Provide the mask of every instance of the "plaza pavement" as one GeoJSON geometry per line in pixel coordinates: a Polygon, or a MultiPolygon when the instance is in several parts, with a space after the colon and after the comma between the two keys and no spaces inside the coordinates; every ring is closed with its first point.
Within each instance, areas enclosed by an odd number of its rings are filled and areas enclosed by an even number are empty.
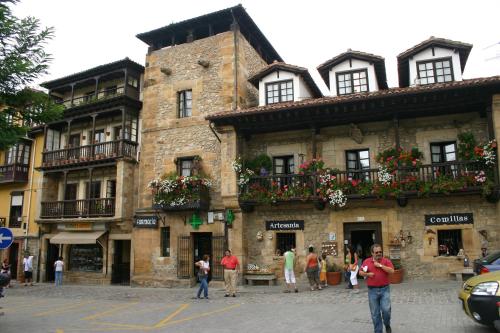
{"type": "MultiPolygon", "coordinates": [[[[32,287],[17,286],[7,290],[5,298],[0,299],[4,314],[0,319],[0,333],[37,332],[65,333],[72,332],[236,332],[240,333],[319,332],[373,332],[367,300],[367,289],[363,285],[359,294],[344,289],[345,285],[329,287],[321,291],[310,292],[306,284],[299,284],[300,293],[284,294],[281,286],[242,286],[237,298],[225,298],[223,289],[211,287],[209,300],[192,299],[197,289],[134,288],[121,286],[96,286],[66,285],[57,288],[49,284],[37,284],[32,287]]],[[[485,333],[493,331],[475,323],[464,314],[457,297],[460,284],[455,281],[412,281],[392,286],[392,322],[393,332],[485,333]]]]}

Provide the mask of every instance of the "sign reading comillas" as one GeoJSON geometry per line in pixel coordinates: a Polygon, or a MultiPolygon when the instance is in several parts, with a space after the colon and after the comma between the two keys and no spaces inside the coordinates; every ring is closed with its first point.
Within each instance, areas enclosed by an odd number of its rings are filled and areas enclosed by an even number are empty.
{"type": "Polygon", "coordinates": [[[448,214],[425,215],[425,226],[440,225],[445,225],[468,224],[473,224],[473,213],[452,213],[448,214]]]}
{"type": "Polygon", "coordinates": [[[304,230],[304,221],[302,220],[287,220],[285,221],[266,221],[266,230],[269,231],[275,231],[294,230],[304,230]]]}

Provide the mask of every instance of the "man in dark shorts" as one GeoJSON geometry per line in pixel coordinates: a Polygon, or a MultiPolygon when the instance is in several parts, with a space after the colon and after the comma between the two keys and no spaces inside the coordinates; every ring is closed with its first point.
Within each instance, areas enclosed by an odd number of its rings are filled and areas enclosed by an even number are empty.
{"type": "Polygon", "coordinates": [[[23,285],[27,286],[29,282],[31,287],[33,285],[32,281],[33,263],[33,256],[26,254],[24,259],[23,260],[24,272],[25,284],[23,285]]]}
{"type": "Polygon", "coordinates": [[[371,252],[372,256],[364,260],[360,271],[360,275],[366,278],[366,282],[368,289],[369,305],[375,333],[383,333],[382,321],[385,326],[387,333],[393,333],[390,325],[391,315],[391,304],[390,295],[389,274],[394,273],[394,268],[392,262],[388,259],[383,257],[382,248],[380,244],[374,244],[371,248],[371,252]]]}

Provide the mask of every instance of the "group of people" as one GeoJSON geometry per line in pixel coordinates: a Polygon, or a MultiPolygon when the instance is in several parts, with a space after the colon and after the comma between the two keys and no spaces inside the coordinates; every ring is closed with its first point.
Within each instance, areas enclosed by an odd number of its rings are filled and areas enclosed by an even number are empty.
{"type": "MultiPolygon", "coordinates": [[[[240,268],[239,259],[233,255],[229,249],[225,251],[225,254],[221,261],[221,264],[224,268],[224,273],[225,297],[236,297],[236,292],[237,278],[240,268]]],[[[200,286],[198,290],[196,298],[200,299],[202,292],[205,299],[209,299],[208,292],[208,285],[210,274],[210,257],[207,253],[203,257],[203,259],[195,263],[198,268],[198,279],[200,282],[200,286]]]]}
{"type": "MultiPolygon", "coordinates": [[[[355,293],[359,293],[359,286],[357,278],[358,274],[366,280],[368,291],[369,306],[375,333],[382,333],[384,325],[387,333],[391,333],[391,305],[390,296],[389,275],[395,271],[392,262],[383,256],[382,247],[378,243],[371,246],[371,252],[372,256],[366,259],[361,263],[358,253],[350,246],[346,252],[345,263],[345,276],[349,283],[348,288],[353,288],[355,293]]],[[[321,259],[315,252],[313,246],[309,246],[305,262],[305,271],[312,291],[316,289],[321,290],[322,286],[326,286],[326,255],[322,254],[321,259]]],[[[284,253],[284,260],[283,269],[286,285],[285,293],[289,293],[293,290],[298,293],[294,271],[296,261],[295,248],[291,248],[284,253]]]]}

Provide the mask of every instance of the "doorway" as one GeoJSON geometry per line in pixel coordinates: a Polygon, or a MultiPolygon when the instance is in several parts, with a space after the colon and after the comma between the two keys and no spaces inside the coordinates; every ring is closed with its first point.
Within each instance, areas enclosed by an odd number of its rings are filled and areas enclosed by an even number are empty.
{"type": "Polygon", "coordinates": [[[47,247],[46,268],[46,282],[51,282],[55,281],[55,277],[54,264],[57,260],[59,256],[59,246],[55,244],[50,243],[49,239],[48,241],[47,239],[47,247]]]}
{"type": "Polygon", "coordinates": [[[19,258],[18,256],[19,254],[19,243],[15,242],[13,242],[9,248],[9,264],[12,266],[10,267],[11,273],[11,279],[15,280],[17,278],[19,258]]]}
{"type": "MultiPolygon", "coordinates": [[[[198,261],[202,260],[204,255],[207,254],[210,256],[209,264],[211,268],[213,262],[212,253],[212,233],[193,233],[193,272],[195,278],[197,275],[198,267],[194,265],[198,261]]],[[[209,280],[211,280],[212,274],[211,269],[209,272],[209,280]]]]}
{"type": "Polygon", "coordinates": [[[131,241],[129,240],[114,240],[114,255],[112,267],[112,284],[129,285],[130,283],[130,263],[131,241]]]}
{"type": "MultiPolygon", "coordinates": [[[[363,260],[371,256],[371,246],[376,243],[383,245],[382,244],[381,222],[357,222],[353,223],[344,223],[344,240],[347,240],[348,245],[352,246],[359,256],[360,260],[363,260]]],[[[346,251],[346,245],[345,244],[344,251],[346,251]]]]}

